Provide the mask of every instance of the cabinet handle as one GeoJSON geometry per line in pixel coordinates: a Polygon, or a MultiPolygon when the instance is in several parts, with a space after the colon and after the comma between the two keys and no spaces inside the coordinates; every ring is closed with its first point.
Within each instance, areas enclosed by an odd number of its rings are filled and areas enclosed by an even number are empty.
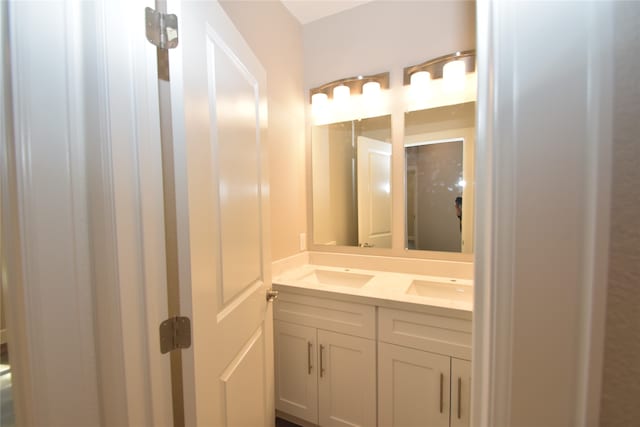
{"type": "Polygon", "coordinates": [[[462,381],[460,376],[458,379],[458,391],[457,410],[457,415],[458,419],[461,419],[461,393],[462,381]]]}
{"type": "Polygon", "coordinates": [[[324,366],[323,360],[324,346],[322,345],[320,345],[320,377],[322,378],[325,371],[324,366]]]}
{"type": "Polygon", "coordinates": [[[312,343],[310,342],[308,342],[308,373],[310,376],[312,369],[311,355],[312,349],[312,343]]]}
{"type": "Polygon", "coordinates": [[[440,408],[440,413],[443,413],[443,393],[444,379],[444,375],[442,372],[440,375],[440,405],[439,410],[440,408]]]}

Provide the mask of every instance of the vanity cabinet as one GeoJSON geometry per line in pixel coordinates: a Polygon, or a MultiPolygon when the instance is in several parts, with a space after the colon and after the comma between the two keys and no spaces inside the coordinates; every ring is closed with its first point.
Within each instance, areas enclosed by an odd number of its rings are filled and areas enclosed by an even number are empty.
{"type": "Polygon", "coordinates": [[[470,362],[468,361],[385,343],[380,343],[378,348],[379,426],[384,427],[419,426],[426,425],[436,427],[469,427],[469,410],[470,362]]]}
{"type": "Polygon", "coordinates": [[[471,320],[404,311],[379,308],[378,378],[378,418],[380,427],[397,427],[426,425],[437,427],[470,427],[470,380],[471,320]]]}
{"type": "Polygon", "coordinates": [[[280,412],[319,426],[360,426],[367,427],[376,425],[376,362],[375,331],[375,308],[370,306],[282,293],[274,307],[276,408],[280,412]]]}
{"type": "Polygon", "coordinates": [[[292,421],[303,421],[312,425],[329,426],[400,427],[418,426],[451,427],[468,427],[470,406],[471,313],[432,308],[428,312],[416,312],[282,292],[274,306],[275,328],[275,358],[276,408],[280,414],[295,417],[292,421]]]}

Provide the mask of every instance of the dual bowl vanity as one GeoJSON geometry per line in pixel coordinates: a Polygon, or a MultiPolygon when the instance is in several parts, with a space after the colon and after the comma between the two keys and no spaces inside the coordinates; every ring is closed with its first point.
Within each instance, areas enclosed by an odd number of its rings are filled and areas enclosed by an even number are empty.
{"type": "Polygon", "coordinates": [[[276,409],[278,416],[304,426],[455,426],[469,426],[473,289],[472,280],[307,264],[287,270],[273,278],[273,288],[280,293],[274,305],[276,409]]]}

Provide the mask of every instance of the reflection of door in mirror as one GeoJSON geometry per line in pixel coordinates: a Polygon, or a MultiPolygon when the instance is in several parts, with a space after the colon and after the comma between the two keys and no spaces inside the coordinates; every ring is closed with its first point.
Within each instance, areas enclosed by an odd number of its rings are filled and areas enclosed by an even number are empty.
{"type": "Polygon", "coordinates": [[[412,249],[446,252],[471,253],[473,247],[474,165],[475,103],[465,103],[405,113],[405,169],[406,247],[412,249]]]}
{"type": "Polygon", "coordinates": [[[391,144],[362,136],[357,137],[357,170],[358,212],[358,241],[360,247],[381,247],[386,248],[391,246],[391,193],[390,189],[391,175],[391,144]]]}
{"type": "Polygon", "coordinates": [[[312,209],[312,241],[314,245],[335,246],[363,246],[379,248],[391,248],[391,119],[389,115],[312,127],[311,151],[312,209]]]}

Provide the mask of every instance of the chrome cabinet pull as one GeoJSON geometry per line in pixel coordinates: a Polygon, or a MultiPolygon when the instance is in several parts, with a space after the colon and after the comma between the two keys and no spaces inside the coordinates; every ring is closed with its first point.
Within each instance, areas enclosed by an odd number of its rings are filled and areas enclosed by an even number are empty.
{"type": "Polygon", "coordinates": [[[312,369],[311,355],[312,347],[312,343],[310,342],[308,342],[308,373],[310,376],[312,369]]]}
{"type": "Polygon", "coordinates": [[[440,373],[440,413],[442,414],[444,410],[444,401],[443,403],[444,395],[444,374],[442,373],[440,373]]]}
{"type": "Polygon", "coordinates": [[[444,379],[444,375],[442,372],[440,375],[440,413],[443,413],[443,393],[444,379]]]}
{"type": "Polygon", "coordinates": [[[324,346],[322,345],[320,345],[320,377],[322,378],[325,371],[324,366],[323,360],[324,346]]]}
{"type": "Polygon", "coordinates": [[[458,390],[457,411],[457,415],[458,419],[461,419],[461,393],[462,381],[460,376],[458,379],[458,390]]]}

